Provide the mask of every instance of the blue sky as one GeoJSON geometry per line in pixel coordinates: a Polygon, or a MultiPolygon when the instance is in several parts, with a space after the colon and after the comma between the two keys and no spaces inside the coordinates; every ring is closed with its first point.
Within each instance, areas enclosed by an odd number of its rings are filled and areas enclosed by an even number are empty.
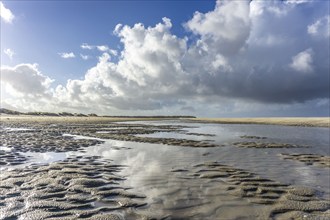
{"type": "Polygon", "coordinates": [[[185,114],[210,117],[300,116],[329,116],[329,2],[308,0],[268,1],[255,0],[251,1],[173,1],[1,1],[1,106],[22,111],[60,111],[121,115],[185,114]]]}

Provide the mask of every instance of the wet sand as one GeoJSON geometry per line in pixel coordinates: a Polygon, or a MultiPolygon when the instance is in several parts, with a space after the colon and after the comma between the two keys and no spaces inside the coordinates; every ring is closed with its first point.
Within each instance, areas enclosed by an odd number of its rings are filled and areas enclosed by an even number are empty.
{"type": "Polygon", "coordinates": [[[280,117],[276,118],[201,118],[187,119],[187,121],[203,123],[210,123],[231,124],[261,124],[282,125],[291,126],[324,127],[330,127],[330,118],[328,117],[280,117]]]}
{"type": "Polygon", "coordinates": [[[282,154],[280,155],[284,158],[282,159],[298,161],[305,163],[307,165],[312,165],[322,167],[330,168],[330,156],[321,155],[313,154],[282,154]]]}
{"type": "Polygon", "coordinates": [[[145,216],[136,212],[128,212],[130,207],[138,207],[146,205],[144,201],[145,195],[130,193],[129,188],[121,187],[120,183],[124,178],[116,174],[122,167],[117,165],[113,165],[111,161],[103,160],[97,157],[75,157],[43,166],[31,166],[27,168],[19,169],[3,172],[0,185],[1,203],[0,219],[14,219],[18,218],[31,220],[55,218],[62,219],[74,219],[78,218],[91,219],[122,219],[124,215],[119,213],[127,212],[126,216],[130,218],[144,218],[145,216]]]}
{"type": "Polygon", "coordinates": [[[269,219],[326,219],[330,218],[330,201],[325,200],[321,200],[316,197],[316,191],[308,188],[288,185],[265,178],[259,176],[246,170],[240,169],[226,165],[221,164],[217,162],[206,162],[202,164],[198,164],[187,170],[174,170],[171,172],[184,173],[191,178],[197,178],[213,180],[219,180],[223,181],[227,184],[226,189],[228,193],[241,198],[246,198],[250,204],[261,204],[266,206],[260,218],[269,219]]]}
{"type": "MultiPolygon", "coordinates": [[[[242,150],[246,148],[257,149],[262,153],[269,149],[305,149],[310,146],[275,142],[266,136],[250,135],[240,135],[236,141],[222,145],[211,139],[215,134],[191,132],[191,124],[179,125],[170,121],[166,124],[148,124],[137,121],[142,119],[129,119],[132,123],[115,123],[127,119],[91,117],[86,118],[74,117],[42,117],[36,116],[2,117],[0,132],[0,199],[0,219],[179,219],[330,219],[330,202],[328,198],[320,196],[323,192],[308,187],[279,182],[247,170],[219,161],[207,162],[212,153],[205,152],[201,156],[204,162],[193,165],[195,161],[190,161],[191,166],[180,167],[174,164],[175,169],[158,171],[157,175],[148,177],[154,180],[148,182],[151,191],[157,190],[160,196],[152,197],[150,191],[139,191],[140,187],[132,180],[130,174],[123,174],[123,170],[138,170],[143,174],[153,168],[147,164],[140,164],[138,159],[133,163],[117,163],[101,156],[86,155],[82,156],[76,155],[86,153],[88,149],[104,144],[108,140],[130,141],[132,147],[120,147],[104,145],[115,150],[125,158],[125,151],[131,151],[134,147],[134,143],[147,144],[160,150],[173,146],[188,149],[216,149],[225,147],[242,150]],[[27,153],[46,153],[51,152],[76,154],[59,161],[43,164],[31,164],[27,153]],[[183,134],[185,138],[146,137],[142,135],[164,133],[183,134]],[[195,136],[199,139],[186,139],[190,136],[195,136]],[[173,174],[168,176],[167,172],[173,174]]],[[[318,166],[322,169],[329,169],[329,155],[288,154],[283,151],[278,157],[304,164],[318,166]]],[[[170,163],[172,158],[162,158],[170,163]]]]}

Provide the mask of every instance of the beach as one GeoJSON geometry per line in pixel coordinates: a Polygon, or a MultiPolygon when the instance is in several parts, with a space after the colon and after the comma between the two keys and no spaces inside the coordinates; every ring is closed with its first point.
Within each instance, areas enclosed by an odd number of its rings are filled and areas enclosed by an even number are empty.
{"type": "Polygon", "coordinates": [[[1,115],[0,146],[0,189],[1,193],[0,212],[1,219],[126,219],[306,219],[330,219],[330,192],[329,173],[330,165],[329,138],[329,118],[262,118],[210,119],[198,118],[194,119],[152,118],[69,117],[25,116],[1,115]]]}

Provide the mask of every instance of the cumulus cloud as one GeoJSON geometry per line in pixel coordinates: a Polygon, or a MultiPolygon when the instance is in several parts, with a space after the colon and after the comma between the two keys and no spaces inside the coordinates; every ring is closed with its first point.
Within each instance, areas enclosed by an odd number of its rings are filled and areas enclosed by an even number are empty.
{"type": "Polygon", "coordinates": [[[99,51],[104,52],[105,52],[109,50],[109,47],[105,45],[99,45],[101,46],[96,46],[99,51]]]}
{"type": "Polygon", "coordinates": [[[38,69],[38,64],[20,64],[14,67],[1,67],[1,82],[8,86],[16,93],[13,94],[24,97],[29,97],[33,98],[46,96],[49,92],[50,86],[53,80],[46,76],[41,73],[38,69]]]}
{"type": "Polygon", "coordinates": [[[291,68],[299,72],[308,73],[309,73],[313,72],[313,68],[312,63],[313,65],[313,60],[312,53],[313,53],[312,49],[308,49],[304,51],[303,51],[292,57],[292,62],[290,65],[291,68]]]}
{"type": "Polygon", "coordinates": [[[145,27],[141,24],[137,24],[132,27],[125,26],[117,33],[124,45],[124,49],[122,52],[122,57],[118,63],[110,62],[110,53],[103,53],[99,58],[98,64],[87,72],[84,80],[70,80],[66,86],[60,86],[56,88],[56,95],[57,99],[63,102],[70,100],[87,103],[101,103],[105,106],[112,106],[121,109],[159,109],[163,103],[171,104],[172,100],[167,96],[171,94],[176,95],[176,90],[180,88],[176,84],[184,83],[184,78],[179,71],[182,71],[178,60],[183,57],[186,45],[186,40],[178,38],[170,33],[171,24],[169,19],[164,18],[162,23],[157,24],[155,27],[145,27]],[[136,38],[139,34],[140,38],[136,38]]]}
{"type": "Polygon", "coordinates": [[[315,22],[309,25],[308,24],[307,31],[308,33],[313,36],[320,36],[329,37],[330,35],[330,16],[328,15],[319,19],[315,22]]]}
{"type": "Polygon", "coordinates": [[[102,52],[96,65],[88,70],[83,79],[71,79],[64,85],[59,85],[54,90],[44,87],[48,93],[52,95],[51,104],[55,103],[63,108],[103,112],[127,111],[134,110],[134,114],[147,111],[159,112],[166,110],[173,112],[199,111],[204,108],[206,103],[217,112],[236,112],[232,109],[244,109],[247,105],[252,112],[262,107],[268,111],[275,106],[287,106],[296,103],[315,103],[315,100],[322,100],[329,97],[329,54],[325,48],[329,48],[329,41],[324,38],[312,39],[306,29],[309,25],[313,25],[322,15],[317,14],[310,18],[301,16],[305,4],[290,3],[279,1],[251,1],[217,1],[214,10],[205,13],[197,12],[185,24],[187,36],[179,37],[171,32],[172,22],[168,17],[153,26],[145,26],[141,22],[130,26],[119,23],[115,28],[114,33],[120,40],[123,50],[113,51],[106,45],[97,45],[82,44],[80,48],[88,50],[98,50],[102,52]],[[115,62],[110,56],[118,56],[115,62]]]}
{"type": "Polygon", "coordinates": [[[243,47],[249,35],[250,31],[249,6],[249,1],[217,1],[215,9],[212,11],[204,14],[196,11],[192,19],[186,23],[186,27],[194,33],[201,36],[201,42],[205,43],[212,47],[207,47],[207,49],[211,49],[215,47],[218,51],[222,53],[229,54],[237,52],[241,47],[243,47]]]}
{"type": "Polygon", "coordinates": [[[95,48],[95,46],[87,44],[88,43],[84,43],[80,46],[82,49],[91,50],[95,48]]]}
{"type": "Polygon", "coordinates": [[[71,58],[75,58],[75,54],[72,52],[68,53],[64,52],[62,53],[58,53],[62,58],[67,59],[71,58]]]}
{"type": "Polygon", "coordinates": [[[14,55],[15,55],[15,53],[12,49],[8,48],[4,50],[4,52],[8,57],[11,61],[12,60],[14,55]]]}
{"type": "Polygon", "coordinates": [[[141,24],[136,24],[132,27],[127,26],[123,26],[118,33],[118,35],[121,39],[121,41],[124,45],[124,49],[122,52],[122,59],[119,61],[117,66],[118,72],[128,80],[133,82],[140,86],[150,86],[149,82],[158,81],[159,89],[163,89],[166,92],[166,85],[169,85],[173,80],[178,79],[182,75],[181,72],[180,60],[183,56],[186,50],[186,39],[181,39],[175,36],[170,33],[171,23],[168,18],[163,18],[163,23],[159,23],[154,27],[145,27],[141,24]]]}
{"type": "Polygon", "coordinates": [[[15,17],[13,13],[12,13],[10,9],[6,8],[4,4],[1,1],[0,3],[0,13],[1,19],[7,23],[12,23],[12,21],[13,21],[15,17]]]}
{"type": "Polygon", "coordinates": [[[117,56],[118,54],[117,50],[112,49],[110,48],[106,45],[99,45],[94,47],[98,48],[96,49],[99,50],[101,52],[106,52],[114,56],[117,56]]]}
{"type": "Polygon", "coordinates": [[[228,60],[223,56],[219,54],[218,53],[215,57],[214,61],[212,63],[212,67],[216,70],[220,68],[222,68],[225,72],[229,72],[232,71],[232,67],[228,64],[228,60]]]}
{"type": "Polygon", "coordinates": [[[268,13],[274,15],[272,16],[280,17],[284,17],[294,10],[296,10],[296,7],[302,4],[306,3],[310,3],[314,0],[287,0],[283,1],[277,0],[268,1],[260,0],[254,0],[250,2],[250,16],[253,17],[257,17],[263,15],[264,13],[268,13]]]}
{"type": "Polygon", "coordinates": [[[83,60],[87,60],[91,58],[89,55],[80,54],[80,56],[83,60]]]}
{"type": "Polygon", "coordinates": [[[87,50],[91,50],[96,49],[101,52],[107,52],[113,55],[113,56],[117,56],[118,54],[117,50],[115,50],[108,47],[110,46],[104,45],[92,45],[85,43],[83,43],[80,47],[83,49],[87,50]]]}

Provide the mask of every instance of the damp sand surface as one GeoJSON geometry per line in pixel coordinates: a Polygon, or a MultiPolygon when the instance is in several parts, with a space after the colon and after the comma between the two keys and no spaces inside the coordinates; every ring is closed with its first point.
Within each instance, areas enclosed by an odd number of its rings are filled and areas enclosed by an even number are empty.
{"type": "Polygon", "coordinates": [[[330,219],[329,207],[330,191],[328,159],[329,155],[329,129],[318,127],[294,127],[275,125],[187,123],[180,121],[135,121],[122,123],[104,122],[96,122],[89,124],[74,122],[29,122],[1,123],[4,134],[1,138],[1,159],[5,164],[1,168],[1,184],[0,218],[37,219],[74,219],[78,217],[86,219],[291,219],[330,219]],[[48,140],[41,140],[42,132],[46,132],[48,140]],[[28,147],[24,137],[30,137],[28,147]],[[206,147],[197,144],[202,143],[211,143],[206,147]],[[241,147],[237,142],[250,147],[241,147]],[[15,165],[15,160],[21,162],[15,165]],[[270,145],[275,147],[261,147],[270,145]]]}
{"type": "Polygon", "coordinates": [[[198,118],[188,119],[187,121],[206,123],[210,123],[231,124],[266,124],[283,125],[292,126],[323,127],[330,127],[330,118],[328,117],[275,117],[271,118],[267,117],[269,118],[198,118]]]}

